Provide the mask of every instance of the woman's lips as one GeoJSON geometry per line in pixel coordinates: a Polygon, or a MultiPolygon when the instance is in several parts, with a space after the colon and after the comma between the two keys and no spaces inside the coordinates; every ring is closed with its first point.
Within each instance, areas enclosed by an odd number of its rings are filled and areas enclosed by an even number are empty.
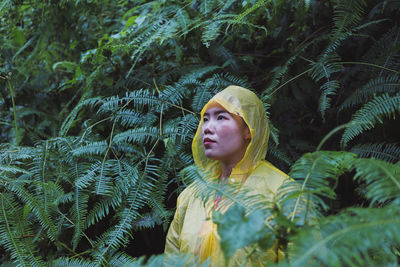
{"type": "Polygon", "coordinates": [[[216,140],[214,140],[210,138],[204,138],[203,141],[204,146],[205,145],[209,145],[216,142],[214,141],[216,140]]]}

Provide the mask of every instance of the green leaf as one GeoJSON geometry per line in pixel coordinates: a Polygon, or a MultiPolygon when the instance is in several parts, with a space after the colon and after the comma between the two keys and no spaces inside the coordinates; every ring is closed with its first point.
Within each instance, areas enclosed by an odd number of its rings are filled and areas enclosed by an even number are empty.
{"type": "Polygon", "coordinates": [[[127,28],[134,24],[136,19],[137,19],[138,16],[133,16],[131,17],[126,21],[125,26],[127,28]]]}
{"type": "Polygon", "coordinates": [[[22,47],[25,43],[26,41],[23,30],[21,28],[17,27],[11,33],[11,37],[14,45],[18,47],[22,47]]]}
{"type": "Polygon", "coordinates": [[[245,208],[235,204],[229,208],[225,215],[215,211],[213,214],[213,220],[218,226],[218,233],[221,238],[221,245],[225,258],[228,259],[233,255],[236,250],[257,242],[262,241],[263,245],[273,238],[267,236],[268,232],[264,224],[265,219],[262,210],[256,210],[248,215],[245,214],[245,208]]]}
{"type": "Polygon", "coordinates": [[[77,66],[77,64],[73,62],[65,61],[61,61],[54,64],[53,65],[53,71],[57,71],[61,69],[67,72],[74,73],[77,66]]]}

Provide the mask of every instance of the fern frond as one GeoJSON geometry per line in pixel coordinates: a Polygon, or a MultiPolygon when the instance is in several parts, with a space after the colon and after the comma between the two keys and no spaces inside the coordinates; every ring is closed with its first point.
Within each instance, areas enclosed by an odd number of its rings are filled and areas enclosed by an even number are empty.
{"type": "Polygon", "coordinates": [[[151,198],[151,194],[153,190],[154,184],[154,178],[150,175],[156,172],[157,167],[151,164],[150,158],[146,162],[145,168],[137,179],[135,184],[130,188],[126,201],[127,204],[124,209],[120,212],[118,217],[120,218],[118,224],[113,227],[103,235],[102,239],[105,245],[105,249],[102,253],[103,256],[111,249],[116,249],[121,246],[125,244],[127,241],[126,235],[130,236],[130,230],[132,229],[132,225],[135,220],[140,217],[139,209],[145,206],[147,202],[147,199],[151,198]]]}
{"type": "Polygon", "coordinates": [[[113,141],[113,142],[117,144],[121,142],[128,143],[147,143],[154,142],[161,137],[160,136],[159,128],[155,127],[140,127],[142,128],[133,129],[120,133],[114,136],[113,141]]]}
{"type": "Polygon", "coordinates": [[[88,156],[99,155],[103,155],[108,147],[108,145],[106,141],[105,140],[103,141],[92,142],[85,145],[83,145],[72,150],[72,155],[76,157],[88,155],[88,156]]]}
{"type": "Polygon", "coordinates": [[[322,216],[319,210],[322,200],[318,196],[309,194],[305,194],[304,189],[302,189],[302,185],[296,181],[290,180],[286,180],[278,189],[276,195],[276,199],[277,205],[281,214],[286,218],[287,218],[297,226],[295,227],[303,227],[316,224],[318,219],[322,216]]]}
{"type": "MultiPolygon", "coordinates": [[[[344,172],[349,170],[352,159],[355,158],[355,154],[341,151],[340,152],[328,151],[320,151],[312,153],[308,153],[304,155],[293,165],[289,174],[290,177],[302,183],[301,190],[302,194],[306,194],[307,198],[317,195],[329,198],[335,197],[333,185],[336,181],[344,172]]],[[[321,199],[313,198],[311,201],[323,207],[325,206],[321,199]]]]}
{"type": "Polygon", "coordinates": [[[319,102],[319,107],[322,117],[325,118],[325,114],[326,110],[330,108],[330,105],[331,99],[328,97],[336,94],[337,90],[340,86],[340,85],[339,81],[335,80],[329,80],[320,87],[321,88],[322,92],[319,102]]]}
{"type": "MultiPolygon", "coordinates": [[[[263,91],[261,100],[264,102],[268,102],[269,98],[271,98],[272,94],[274,93],[280,88],[288,82],[281,84],[282,80],[282,78],[286,75],[289,70],[289,68],[296,60],[303,51],[311,45],[314,43],[312,42],[308,42],[298,48],[297,52],[292,56],[281,66],[276,67],[271,71],[274,73],[272,83],[263,91]]],[[[299,77],[310,72],[310,70],[307,70],[296,76],[299,77]]]]}
{"type": "Polygon", "coordinates": [[[381,77],[381,76],[371,79],[369,82],[359,89],[358,89],[349,97],[342,103],[339,110],[343,110],[343,109],[355,106],[359,104],[367,102],[369,100],[377,94],[384,93],[393,93],[398,92],[400,85],[400,77],[397,75],[386,75],[388,76],[381,77]]]}
{"type": "MultiPolygon", "coordinates": [[[[281,150],[275,145],[270,145],[268,146],[267,155],[268,155],[273,157],[283,162],[288,166],[292,165],[293,162],[285,152],[281,150]]],[[[268,159],[268,156],[267,157],[268,159]]]]}
{"type": "Polygon", "coordinates": [[[334,54],[324,56],[320,57],[318,61],[310,63],[311,70],[310,75],[313,80],[317,82],[324,78],[329,80],[332,74],[338,72],[342,69],[342,66],[340,62],[340,58],[338,55],[334,54]]]}
{"type": "Polygon", "coordinates": [[[116,193],[115,193],[111,196],[105,196],[101,199],[96,202],[93,207],[89,212],[87,216],[86,225],[85,227],[87,228],[99,222],[107,216],[113,209],[117,209],[122,202],[122,197],[118,192],[116,193]]]}
{"type": "MultiPolygon", "coordinates": [[[[49,206],[52,204],[48,202],[47,203],[43,203],[40,198],[40,194],[39,197],[32,194],[21,185],[17,183],[13,183],[7,186],[8,189],[16,194],[18,198],[22,200],[30,209],[35,215],[35,217],[40,223],[43,229],[47,231],[48,236],[52,241],[56,240],[57,232],[57,228],[52,220],[51,215],[49,211],[49,206]]],[[[44,188],[43,191],[44,191],[48,188],[44,188]]]]}
{"type": "Polygon", "coordinates": [[[200,86],[202,84],[198,81],[195,80],[199,80],[203,78],[208,74],[210,74],[214,72],[216,70],[220,68],[219,66],[211,65],[212,66],[196,67],[191,69],[180,78],[179,83],[185,84],[188,83],[193,83],[194,81],[195,86],[198,82],[200,86]]]}
{"type": "MultiPolygon", "coordinates": [[[[169,25],[163,17],[159,17],[157,21],[152,23],[151,22],[152,26],[147,28],[141,35],[135,37],[129,45],[133,51],[131,55],[131,60],[132,58],[133,63],[131,67],[127,73],[126,77],[130,76],[139,59],[144,53],[155,41],[160,40],[167,39],[173,37],[175,33],[177,28],[173,30],[168,30],[169,25]]],[[[177,22],[175,25],[177,26],[177,22]]]]}
{"type": "Polygon", "coordinates": [[[188,32],[189,30],[189,26],[191,23],[189,15],[184,9],[179,9],[176,13],[174,17],[178,23],[179,27],[180,26],[182,34],[183,35],[185,36],[188,32]]]}
{"type": "Polygon", "coordinates": [[[98,266],[96,263],[88,259],[82,259],[72,258],[62,257],[57,259],[52,262],[52,266],[57,267],[65,267],[69,266],[74,267],[72,266],[90,267],[94,267],[98,266]]]}
{"type": "Polygon", "coordinates": [[[121,109],[115,116],[115,122],[119,122],[122,126],[127,127],[131,127],[142,124],[143,122],[147,121],[151,122],[149,124],[150,126],[152,122],[156,121],[157,117],[154,114],[150,113],[145,114],[128,109],[121,109]]]}
{"type": "Polygon", "coordinates": [[[179,132],[178,134],[180,142],[185,143],[189,142],[192,138],[191,137],[194,133],[197,128],[198,124],[198,118],[192,114],[188,114],[182,118],[179,118],[178,123],[178,128],[179,132]]]}
{"type": "Polygon", "coordinates": [[[21,168],[13,166],[1,165],[0,166],[0,175],[3,175],[3,173],[10,173],[14,174],[18,173],[29,174],[27,175],[31,174],[27,171],[21,168]]]}
{"type": "Polygon", "coordinates": [[[97,177],[97,173],[99,170],[101,166],[101,161],[99,160],[95,162],[86,170],[84,175],[79,177],[75,182],[75,186],[81,189],[87,188],[96,178],[97,177]]]}
{"type": "Polygon", "coordinates": [[[366,4],[364,0],[351,0],[349,1],[338,1],[335,6],[333,18],[334,23],[335,27],[333,33],[334,34],[341,33],[339,32],[347,31],[349,26],[358,23],[361,19],[362,13],[364,12],[364,8],[366,4]]]}
{"type": "MultiPolygon", "coordinates": [[[[222,45],[215,45],[210,47],[209,52],[211,57],[215,59],[219,62],[223,63],[223,67],[228,66],[230,66],[234,72],[238,72],[239,70],[238,60],[237,59],[229,49],[222,45]]],[[[239,84],[233,82],[229,84],[235,84],[239,85],[239,84]]],[[[225,88],[228,86],[223,86],[225,87],[221,87],[221,88],[225,88]]],[[[241,86],[247,88],[249,87],[241,86]]]]}
{"type": "Polygon", "coordinates": [[[162,222],[158,214],[154,212],[150,213],[140,215],[140,219],[136,220],[133,224],[134,229],[137,230],[141,230],[145,229],[154,228],[155,225],[160,225],[162,222]]]}
{"type": "Polygon", "coordinates": [[[113,167],[116,162],[116,160],[103,160],[100,167],[98,176],[95,179],[94,192],[98,195],[111,196],[113,193],[114,188],[113,179],[113,167]]]}
{"type": "MultiPolygon", "coordinates": [[[[334,24],[334,28],[330,34],[331,44],[327,48],[324,55],[328,55],[334,51],[339,46],[342,41],[351,36],[356,29],[351,29],[352,26],[359,22],[364,11],[366,4],[364,0],[352,0],[348,1],[338,1],[335,6],[333,18],[334,24]]],[[[368,26],[370,23],[367,23],[368,26]]]]}
{"type": "Polygon", "coordinates": [[[362,133],[374,127],[377,121],[383,123],[382,119],[385,117],[395,117],[396,113],[400,112],[400,95],[392,96],[387,95],[386,93],[381,96],[376,97],[370,101],[366,104],[353,115],[350,126],[345,130],[342,136],[341,141],[342,146],[346,146],[349,142],[362,133]]]}
{"type": "Polygon", "coordinates": [[[10,252],[11,258],[22,266],[45,266],[43,260],[32,253],[35,251],[31,238],[24,238],[24,235],[33,236],[33,232],[22,218],[23,210],[20,205],[18,205],[11,194],[0,193],[0,245],[10,252]]]}
{"type": "Polygon", "coordinates": [[[182,101],[183,98],[188,94],[189,90],[186,89],[186,86],[179,86],[181,84],[177,83],[178,86],[167,86],[165,89],[160,92],[160,98],[168,102],[169,103],[177,105],[181,105],[182,101]]]}
{"type": "Polygon", "coordinates": [[[138,259],[131,256],[126,253],[122,252],[118,252],[114,254],[113,254],[111,259],[107,262],[111,265],[109,266],[137,266],[137,265],[142,257],[138,259]]]}
{"type": "Polygon", "coordinates": [[[197,113],[199,113],[204,105],[209,101],[214,94],[206,87],[202,87],[197,89],[195,94],[193,98],[193,101],[191,105],[193,110],[197,113]]]}
{"type": "Polygon", "coordinates": [[[84,231],[87,217],[88,209],[88,205],[89,195],[85,192],[77,187],[75,187],[75,190],[73,207],[71,210],[72,219],[74,223],[74,234],[72,238],[73,250],[77,250],[76,249],[81,238],[83,234],[81,233],[84,231]]]}
{"type": "Polygon", "coordinates": [[[307,231],[302,231],[300,235],[296,237],[293,243],[294,252],[291,263],[294,266],[324,265],[331,266],[353,265],[362,266],[395,266],[397,263],[397,257],[393,252],[392,248],[400,246],[400,212],[397,206],[389,206],[388,207],[376,209],[369,208],[363,209],[350,209],[336,216],[332,216],[328,217],[322,221],[318,229],[313,228],[307,231]]]}
{"type": "Polygon", "coordinates": [[[235,23],[239,22],[240,21],[254,11],[259,8],[271,1],[265,0],[258,0],[256,3],[249,8],[247,9],[243,12],[236,16],[235,23]]]}
{"type": "Polygon", "coordinates": [[[160,110],[162,104],[168,104],[161,99],[157,96],[156,97],[155,93],[148,90],[136,90],[129,93],[127,93],[126,98],[125,96],[126,101],[130,101],[135,107],[138,110],[142,110],[144,106],[155,109],[156,110],[160,110]]]}
{"type": "MultiPolygon", "coordinates": [[[[387,66],[387,64],[391,62],[390,58],[398,53],[400,48],[397,46],[399,39],[400,35],[399,27],[396,25],[389,30],[384,33],[369,49],[363,57],[363,61],[369,62],[374,64],[378,64],[383,66],[387,66]]],[[[382,75],[382,70],[379,74],[382,75]]]]}
{"type": "Polygon", "coordinates": [[[378,203],[384,203],[388,201],[393,201],[400,204],[400,167],[394,164],[383,161],[376,159],[363,159],[359,158],[352,161],[352,166],[356,171],[355,179],[360,180],[366,184],[366,192],[365,196],[371,200],[371,205],[378,203]]]}
{"type": "Polygon", "coordinates": [[[220,89],[228,87],[230,85],[237,85],[246,88],[250,88],[248,81],[243,78],[235,76],[231,74],[227,73],[222,73],[224,74],[214,74],[212,78],[215,85],[218,89],[220,89]]]}
{"type": "MultiPolygon", "coordinates": [[[[86,101],[86,95],[85,95],[83,96],[82,96],[81,100],[68,115],[63,122],[60,128],[59,135],[61,137],[66,135],[71,127],[77,116],[82,107],[83,107],[91,103],[90,101],[86,101]]],[[[95,98],[97,102],[99,99],[99,98],[95,98]]]]}
{"type": "Polygon", "coordinates": [[[118,166],[116,173],[112,174],[115,176],[115,184],[114,189],[111,196],[105,196],[97,201],[91,209],[87,217],[87,228],[97,223],[102,219],[109,215],[112,210],[117,210],[120,206],[123,201],[124,196],[128,195],[130,189],[136,182],[139,176],[137,168],[131,167],[129,163],[125,162],[124,160],[120,160],[118,166]]]}
{"type": "Polygon", "coordinates": [[[11,164],[15,162],[16,163],[20,161],[28,160],[34,158],[36,155],[36,149],[32,147],[26,147],[20,146],[16,147],[12,146],[8,147],[8,144],[7,147],[2,148],[0,151],[1,151],[0,156],[0,163],[7,165],[7,163],[11,164]]]}
{"type": "Polygon", "coordinates": [[[220,21],[211,21],[204,26],[201,38],[202,43],[208,48],[210,47],[210,42],[214,40],[219,36],[221,29],[222,25],[220,21]]]}
{"type": "Polygon", "coordinates": [[[97,102],[98,110],[97,108],[97,113],[100,114],[107,114],[111,112],[115,112],[120,108],[126,103],[129,101],[125,98],[127,97],[114,96],[113,96],[102,99],[101,100],[101,101],[96,101],[96,99],[92,99],[95,100],[95,104],[97,102]]]}
{"type": "Polygon", "coordinates": [[[369,143],[367,144],[363,144],[352,147],[350,151],[358,155],[359,157],[364,158],[374,158],[387,161],[393,163],[400,161],[400,146],[399,148],[396,144],[384,143],[369,143]]]}

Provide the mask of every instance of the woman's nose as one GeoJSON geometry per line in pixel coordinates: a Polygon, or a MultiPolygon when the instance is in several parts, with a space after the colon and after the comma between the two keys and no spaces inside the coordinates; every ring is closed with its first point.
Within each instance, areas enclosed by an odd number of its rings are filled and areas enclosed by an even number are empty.
{"type": "Polygon", "coordinates": [[[203,134],[213,134],[215,129],[214,130],[214,125],[211,121],[207,121],[206,124],[205,122],[202,128],[203,128],[203,134]]]}

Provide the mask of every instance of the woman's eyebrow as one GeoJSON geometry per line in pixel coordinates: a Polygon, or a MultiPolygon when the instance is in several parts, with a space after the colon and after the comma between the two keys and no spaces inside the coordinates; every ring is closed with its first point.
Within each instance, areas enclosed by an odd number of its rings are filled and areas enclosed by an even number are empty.
{"type": "Polygon", "coordinates": [[[224,113],[230,113],[228,111],[224,110],[219,110],[215,112],[215,115],[218,115],[224,113]]]}
{"type": "MultiPolygon", "coordinates": [[[[215,115],[219,115],[220,114],[227,113],[228,115],[229,112],[225,110],[218,110],[212,113],[215,115]]],[[[208,111],[206,112],[205,112],[203,116],[209,116],[210,115],[208,111]]]]}

